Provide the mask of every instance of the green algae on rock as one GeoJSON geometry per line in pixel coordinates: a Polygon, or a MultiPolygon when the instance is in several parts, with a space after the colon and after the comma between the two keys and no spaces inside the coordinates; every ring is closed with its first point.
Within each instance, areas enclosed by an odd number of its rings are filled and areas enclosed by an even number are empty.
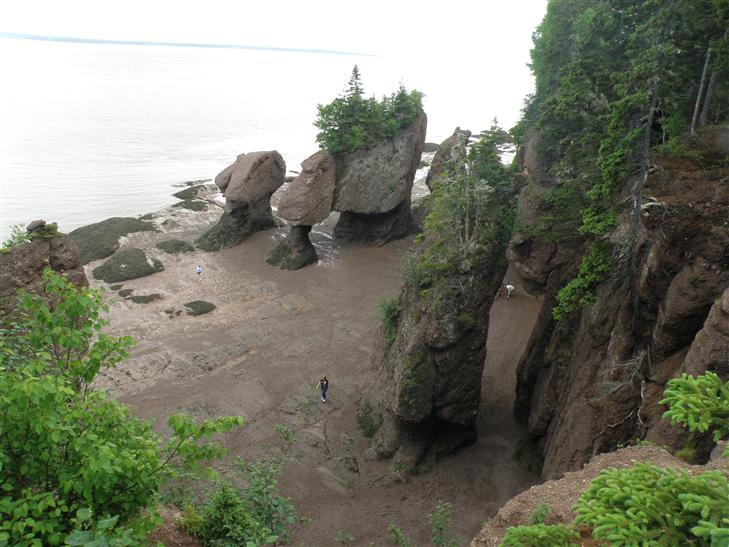
{"type": "Polygon", "coordinates": [[[164,270],[163,264],[158,259],[148,259],[144,251],[138,248],[133,248],[120,251],[107,260],[104,264],[98,267],[93,270],[93,276],[98,279],[111,283],[119,282],[142,277],[164,270]]]}
{"type": "Polygon", "coordinates": [[[103,221],[85,226],[74,230],[69,234],[79,248],[82,264],[86,264],[94,260],[109,257],[119,248],[119,239],[130,233],[145,231],[156,231],[154,224],[139,219],[128,217],[113,217],[103,221]]]}

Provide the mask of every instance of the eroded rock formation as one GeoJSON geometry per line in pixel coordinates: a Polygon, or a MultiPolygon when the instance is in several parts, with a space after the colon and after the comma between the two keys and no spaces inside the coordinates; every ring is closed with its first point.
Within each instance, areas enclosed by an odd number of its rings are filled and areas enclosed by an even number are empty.
{"type": "MultiPolygon", "coordinates": [[[[17,291],[22,290],[30,292],[37,291],[41,286],[42,272],[47,266],[55,271],[66,275],[70,281],[79,286],[87,286],[88,282],[81,264],[79,249],[71,237],[65,234],[57,233],[54,235],[33,237],[32,241],[15,246],[8,253],[0,253],[0,313],[9,313],[15,308],[17,291]]],[[[43,221],[35,221],[28,226],[30,234],[47,225],[43,221]]]]}
{"type": "Polygon", "coordinates": [[[326,152],[319,151],[302,162],[302,171],[290,184],[282,195],[278,206],[277,215],[291,223],[289,233],[267,257],[267,262],[289,270],[295,270],[317,261],[317,255],[308,235],[312,226],[326,219],[330,213],[333,199],[336,175],[334,158],[326,152]]]}
{"type": "MultiPolygon", "coordinates": [[[[651,175],[644,190],[653,206],[644,206],[637,236],[637,261],[633,273],[626,252],[630,235],[629,217],[625,214],[611,237],[617,248],[610,277],[597,287],[593,304],[557,323],[551,316],[557,293],[575,274],[585,248],[559,236],[559,226],[550,226],[550,237],[541,237],[549,207],[539,198],[554,185],[539,162],[534,136],[523,152],[522,163],[529,180],[520,197],[521,231],[513,236],[507,255],[529,289],[544,295],[546,302],[518,371],[516,415],[527,427],[531,443],[527,443],[543,461],[542,476],[549,479],[579,467],[594,455],[611,450],[630,439],[647,437],[677,450],[689,441],[688,433],[661,420],[664,409],[658,404],[667,381],[681,372],[682,363],[698,372],[712,366],[727,380],[726,371],[717,366],[717,356],[728,350],[722,337],[721,304],[713,304],[729,284],[729,233],[725,229],[729,198],[729,170],[716,165],[703,167],[669,158],[656,158],[661,168],[651,175]],[[629,282],[636,278],[637,308],[633,308],[629,282]]],[[[707,455],[712,445],[704,438],[692,438],[700,454],[707,455]]]]}
{"type": "Polygon", "coordinates": [[[428,117],[423,113],[404,132],[373,147],[337,156],[337,171],[333,210],[342,212],[334,233],[337,238],[371,244],[381,244],[407,235],[410,227],[410,199],[413,181],[423,149],[428,117]]]}
{"type": "Polygon", "coordinates": [[[465,159],[467,145],[471,136],[471,131],[467,130],[462,130],[457,126],[453,134],[442,142],[435,152],[425,183],[432,192],[432,184],[434,180],[445,172],[450,163],[462,161],[465,159]]]}
{"type": "Polygon", "coordinates": [[[226,198],[225,210],[218,224],[202,236],[196,243],[203,250],[215,250],[236,245],[244,240],[254,232],[267,229],[276,225],[271,212],[270,197],[284,182],[285,170],[285,163],[278,151],[263,151],[239,155],[234,163],[229,166],[216,176],[215,183],[226,198]]]}

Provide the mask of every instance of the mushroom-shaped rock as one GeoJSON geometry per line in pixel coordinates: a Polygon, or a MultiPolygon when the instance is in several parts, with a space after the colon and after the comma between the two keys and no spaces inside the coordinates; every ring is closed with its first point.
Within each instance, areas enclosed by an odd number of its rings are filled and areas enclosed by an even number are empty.
{"type": "Polygon", "coordinates": [[[302,172],[291,182],[282,195],[278,206],[277,215],[295,225],[311,226],[325,220],[331,211],[335,185],[335,160],[328,152],[320,151],[301,162],[302,172]]]}
{"type": "Polygon", "coordinates": [[[201,249],[211,251],[233,246],[243,241],[252,233],[276,226],[271,212],[270,201],[271,195],[284,183],[285,163],[278,151],[263,151],[239,155],[234,163],[216,176],[215,183],[222,191],[226,199],[225,211],[217,225],[203,235],[197,242],[201,249]]]}
{"type": "Polygon", "coordinates": [[[281,241],[277,247],[267,255],[266,261],[270,264],[286,270],[296,270],[316,262],[318,259],[316,252],[308,237],[311,227],[306,225],[295,225],[290,227],[290,230],[285,239],[281,241]]]}
{"type": "Polygon", "coordinates": [[[336,237],[368,243],[380,244],[407,235],[410,225],[410,199],[413,182],[423,149],[428,117],[423,113],[404,131],[392,139],[386,139],[372,147],[337,156],[337,174],[334,197],[333,209],[342,213],[334,232],[336,237]]]}
{"type": "Polygon", "coordinates": [[[471,131],[467,130],[462,130],[457,126],[453,134],[442,142],[434,155],[432,163],[426,178],[426,184],[432,192],[432,182],[446,171],[449,165],[454,162],[459,162],[465,158],[466,150],[467,145],[471,136],[471,131]]]}

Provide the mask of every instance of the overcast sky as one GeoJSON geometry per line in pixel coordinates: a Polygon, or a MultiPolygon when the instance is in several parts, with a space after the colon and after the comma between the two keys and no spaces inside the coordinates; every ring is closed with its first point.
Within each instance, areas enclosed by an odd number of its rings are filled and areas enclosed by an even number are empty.
{"type": "Polygon", "coordinates": [[[545,12],[546,0],[487,0],[428,3],[411,1],[371,0],[360,2],[321,0],[292,1],[270,0],[255,2],[240,0],[4,0],[0,5],[0,31],[128,40],[193,41],[287,47],[349,50],[380,54],[418,51],[443,47],[453,52],[459,45],[465,48],[476,46],[482,51],[482,45],[507,46],[517,42],[528,45],[531,31],[545,12]]]}

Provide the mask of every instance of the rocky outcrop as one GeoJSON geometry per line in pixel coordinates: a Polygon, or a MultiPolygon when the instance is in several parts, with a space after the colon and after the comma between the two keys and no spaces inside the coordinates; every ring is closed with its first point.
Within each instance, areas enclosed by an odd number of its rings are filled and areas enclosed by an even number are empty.
{"type": "Polygon", "coordinates": [[[454,273],[442,283],[453,289],[441,298],[433,299],[418,287],[405,286],[399,298],[397,324],[383,327],[378,335],[373,362],[378,374],[373,388],[365,394],[359,405],[359,421],[366,433],[373,437],[370,457],[385,458],[395,457],[407,471],[416,471],[434,460],[476,440],[476,419],[481,397],[481,379],[485,359],[489,309],[499,288],[507,266],[503,245],[494,243],[469,272],[454,273]],[[397,330],[388,336],[386,329],[397,330]]]}
{"type": "Polygon", "coordinates": [[[334,233],[336,237],[372,244],[382,244],[407,234],[409,229],[410,199],[414,177],[422,154],[428,118],[423,112],[410,127],[395,137],[370,148],[343,154],[336,158],[337,170],[333,209],[342,213],[334,233]]]}
{"type": "Polygon", "coordinates": [[[216,176],[215,183],[226,198],[225,210],[218,224],[198,239],[197,244],[203,250],[211,251],[236,245],[255,232],[273,227],[275,223],[271,212],[270,201],[271,195],[284,183],[285,163],[278,151],[264,151],[239,155],[234,163],[229,166],[216,176]]]}
{"type": "Polygon", "coordinates": [[[97,279],[105,281],[108,283],[115,283],[147,276],[164,270],[164,266],[158,259],[148,257],[144,250],[139,248],[127,248],[116,253],[101,265],[93,270],[93,276],[97,279]]]}
{"type": "Polygon", "coordinates": [[[302,171],[288,186],[281,197],[278,206],[277,215],[292,224],[286,238],[267,256],[267,262],[286,270],[295,270],[316,262],[318,258],[315,250],[309,239],[309,234],[312,226],[326,219],[331,211],[336,178],[334,158],[327,152],[319,151],[302,162],[302,171]]]}
{"type": "Polygon", "coordinates": [[[465,158],[467,145],[471,136],[471,131],[467,130],[462,130],[457,126],[453,134],[441,143],[436,151],[426,178],[426,184],[431,191],[433,190],[432,184],[434,180],[441,176],[447,169],[450,163],[463,161],[465,158]]]}
{"type": "Polygon", "coordinates": [[[336,178],[334,158],[326,152],[320,151],[301,162],[302,172],[291,182],[282,195],[278,206],[277,215],[295,225],[312,226],[325,220],[331,212],[336,178]]]}
{"type": "Polygon", "coordinates": [[[699,375],[707,371],[714,371],[725,380],[729,379],[729,288],[727,288],[719,299],[713,305],[703,326],[702,330],[698,332],[684,360],[685,370],[690,374],[699,375]]]}
{"type": "Polygon", "coordinates": [[[87,286],[88,282],[81,263],[79,250],[73,239],[69,235],[58,233],[53,234],[49,233],[48,237],[38,236],[32,236],[38,229],[46,226],[44,221],[36,221],[30,225],[32,240],[14,247],[7,252],[0,253],[0,313],[7,314],[13,310],[17,302],[16,298],[18,290],[34,292],[41,288],[42,274],[43,270],[48,267],[59,273],[66,275],[71,282],[78,286],[87,286]]]}
{"type": "Polygon", "coordinates": [[[266,259],[268,263],[286,270],[296,270],[316,262],[318,260],[316,252],[308,236],[312,226],[302,225],[295,225],[290,227],[289,233],[269,254],[266,259]]]}
{"type": "Polygon", "coordinates": [[[647,181],[644,194],[655,204],[644,208],[637,236],[637,262],[632,272],[628,258],[630,223],[626,212],[611,237],[616,249],[610,276],[594,290],[595,302],[558,323],[550,316],[559,290],[575,275],[585,249],[571,238],[560,239],[560,223],[540,196],[556,184],[547,175],[534,149],[522,150],[522,165],[529,180],[519,199],[521,231],[513,235],[508,252],[510,263],[522,277],[526,289],[545,295],[545,305],[518,369],[515,414],[528,429],[530,445],[543,463],[542,476],[549,479],[578,468],[596,454],[616,449],[621,442],[644,437],[676,449],[694,444],[699,458],[707,455],[712,443],[668,424],[660,417],[665,410],[659,405],[666,382],[691,362],[697,372],[705,366],[716,366],[722,351],[721,324],[720,305],[713,304],[729,284],[729,233],[725,224],[729,201],[729,170],[719,166],[699,168],[694,164],[670,158],[656,158],[660,167],[647,181]],[[635,279],[637,308],[631,296],[631,279],[635,279]]]}

